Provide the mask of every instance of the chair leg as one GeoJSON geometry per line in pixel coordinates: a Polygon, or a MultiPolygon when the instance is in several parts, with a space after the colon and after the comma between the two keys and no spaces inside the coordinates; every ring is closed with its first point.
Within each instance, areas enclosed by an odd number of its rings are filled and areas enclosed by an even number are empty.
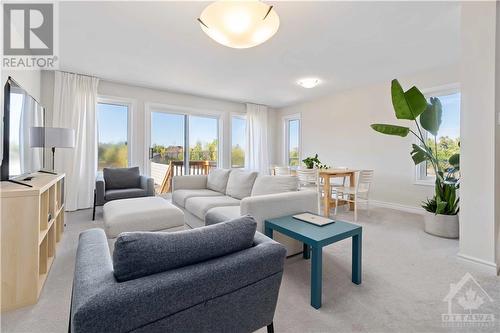
{"type": "Polygon", "coordinates": [[[339,192],[337,192],[336,194],[335,207],[334,214],[336,217],[337,213],[338,205],[338,200],[339,192]]]}
{"type": "Polygon", "coordinates": [[[354,221],[357,222],[357,208],[358,204],[357,203],[357,199],[355,195],[354,197],[354,221]]]}
{"type": "Polygon", "coordinates": [[[274,333],[274,329],[273,322],[271,322],[267,327],[267,333],[274,333]]]}
{"type": "Polygon", "coordinates": [[[93,212],[92,221],[96,220],[95,219],[96,202],[96,190],[94,190],[94,195],[93,208],[93,212]]]}

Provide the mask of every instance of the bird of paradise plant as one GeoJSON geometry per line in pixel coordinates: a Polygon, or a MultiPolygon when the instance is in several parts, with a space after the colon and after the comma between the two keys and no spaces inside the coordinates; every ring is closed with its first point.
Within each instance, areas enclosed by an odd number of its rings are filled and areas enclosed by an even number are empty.
{"type": "Polygon", "coordinates": [[[414,129],[409,127],[387,124],[372,124],[371,127],[376,131],[383,134],[396,136],[405,137],[410,133],[416,137],[419,142],[412,145],[411,157],[416,165],[426,162],[430,164],[435,174],[435,195],[422,204],[423,208],[430,212],[437,214],[450,215],[454,215],[458,214],[459,208],[459,198],[456,191],[459,187],[459,154],[455,154],[450,157],[448,161],[451,167],[444,168],[438,157],[438,151],[437,136],[442,120],[442,108],[440,100],[431,96],[429,103],[418,88],[414,86],[405,92],[399,83],[395,78],[391,84],[391,88],[392,102],[395,113],[397,119],[402,119],[412,121],[415,125],[414,129]],[[423,129],[434,136],[434,140],[426,141],[423,129]]]}

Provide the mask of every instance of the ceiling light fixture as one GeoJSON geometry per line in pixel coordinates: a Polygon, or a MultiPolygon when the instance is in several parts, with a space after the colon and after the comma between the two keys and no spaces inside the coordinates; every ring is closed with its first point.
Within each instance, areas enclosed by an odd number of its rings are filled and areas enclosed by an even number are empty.
{"type": "Polygon", "coordinates": [[[223,45],[233,48],[248,48],[253,47],[265,42],[275,34],[279,27],[279,17],[273,9],[273,7],[262,2],[254,0],[255,1],[217,1],[207,6],[203,11],[198,19],[201,28],[210,38],[223,45]]]}
{"type": "Polygon", "coordinates": [[[305,78],[297,81],[298,82],[296,83],[305,88],[313,88],[317,86],[317,85],[321,83],[321,80],[317,78],[305,78]]]}

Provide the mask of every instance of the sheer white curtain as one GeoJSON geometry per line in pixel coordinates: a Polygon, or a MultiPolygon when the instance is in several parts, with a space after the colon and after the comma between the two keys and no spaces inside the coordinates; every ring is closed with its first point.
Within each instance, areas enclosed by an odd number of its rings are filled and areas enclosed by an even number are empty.
{"type": "Polygon", "coordinates": [[[269,174],[269,150],[267,137],[268,129],[268,110],[266,106],[247,103],[246,106],[246,118],[247,122],[246,127],[246,138],[245,161],[245,169],[257,171],[263,174],[269,174]]]}
{"type": "Polygon", "coordinates": [[[65,190],[66,194],[65,208],[70,211],[92,207],[93,193],[95,182],[97,161],[96,142],[96,109],[98,78],[56,71],[55,76],[54,99],[53,127],[73,128],[75,132],[75,147],[71,149],[57,149],[56,154],[55,169],[66,174],[65,190]]]}

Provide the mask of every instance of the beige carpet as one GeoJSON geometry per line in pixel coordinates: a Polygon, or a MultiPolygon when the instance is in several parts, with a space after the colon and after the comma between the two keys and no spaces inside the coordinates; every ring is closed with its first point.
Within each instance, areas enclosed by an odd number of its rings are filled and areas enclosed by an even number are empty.
{"type": "MultiPolygon", "coordinates": [[[[310,264],[299,256],[287,259],[275,319],[275,332],[469,332],[473,331],[490,332],[500,332],[500,278],[493,275],[481,266],[457,259],[458,241],[438,238],[428,235],[422,231],[422,218],[417,215],[381,208],[373,208],[370,217],[361,211],[359,224],[363,226],[363,283],[359,286],[351,283],[351,240],[346,240],[325,248],[323,259],[323,307],[317,311],[309,305],[309,284],[310,264]],[[440,315],[447,312],[447,303],[442,300],[447,295],[451,283],[456,283],[469,271],[494,301],[490,301],[483,296],[484,302],[476,312],[495,315],[495,327],[480,328],[476,326],[465,328],[448,328],[443,325],[440,315]]],[[[91,221],[91,209],[67,214],[67,226],[54,263],[38,304],[2,314],[1,319],[2,332],[48,332],[52,333],[67,332],[71,286],[78,235],[82,230],[101,226],[101,213],[99,209],[96,223],[91,221]]],[[[353,217],[350,213],[342,213],[347,221],[353,217]]]]}

